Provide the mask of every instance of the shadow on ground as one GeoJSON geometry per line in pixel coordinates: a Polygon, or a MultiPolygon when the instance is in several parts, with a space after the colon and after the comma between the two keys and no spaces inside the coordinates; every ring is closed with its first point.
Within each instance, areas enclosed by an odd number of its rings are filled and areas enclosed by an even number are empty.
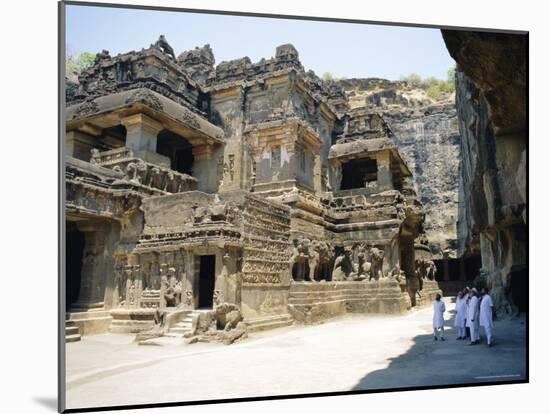
{"type": "MultiPolygon", "coordinates": [[[[438,386],[505,381],[520,381],[526,379],[526,333],[525,318],[512,318],[495,322],[494,331],[495,338],[494,346],[490,348],[486,346],[482,330],[482,344],[469,347],[469,340],[456,340],[456,331],[453,326],[453,319],[445,322],[445,342],[434,341],[431,333],[414,337],[413,344],[406,353],[390,359],[389,367],[366,374],[354,387],[353,390],[366,390],[411,387],[438,386]]],[[[426,331],[430,330],[431,326],[425,325],[426,331]]]]}
{"type": "Polygon", "coordinates": [[[33,397],[33,401],[52,411],[53,412],[57,412],[57,402],[58,404],[57,398],[53,397],[33,397]]]}

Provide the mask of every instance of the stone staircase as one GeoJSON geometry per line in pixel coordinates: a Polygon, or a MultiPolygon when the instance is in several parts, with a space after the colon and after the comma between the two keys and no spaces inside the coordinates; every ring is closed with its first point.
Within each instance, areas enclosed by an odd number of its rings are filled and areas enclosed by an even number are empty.
{"type": "Polygon", "coordinates": [[[193,318],[197,311],[194,311],[189,313],[182,319],[169,329],[165,336],[178,337],[183,337],[184,334],[191,331],[193,318]]]}
{"type": "Polygon", "coordinates": [[[287,314],[283,314],[281,315],[267,316],[256,318],[246,319],[245,322],[247,326],[249,332],[257,332],[289,326],[293,324],[294,320],[291,315],[287,314]]]}
{"type": "MultiPolygon", "coordinates": [[[[281,314],[283,315],[266,316],[257,318],[247,319],[244,321],[246,324],[249,332],[256,332],[290,326],[295,322],[291,315],[287,314],[281,314]]],[[[193,321],[200,313],[211,311],[209,310],[198,309],[200,310],[195,310],[188,313],[179,321],[170,328],[165,335],[171,337],[183,337],[186,333],[191,332],[193,321]]]]}
{"type": "Polygon", "coordinates": [[[99,310],[94,310],[83,312],[77,312],[70,310],[72,311],[66,313],[66,326],[77,326],[80,335],[90,335],[106,333],[112,320],[109,311],[99,310]]]}
{"type": "Polygon", "coordinates": [[[81,340],[81,336],[79,328],[75,323],[74,321],[70,320],[66,320],[65,325],[65,342],[67,343],[80,341],[81,340]]]}

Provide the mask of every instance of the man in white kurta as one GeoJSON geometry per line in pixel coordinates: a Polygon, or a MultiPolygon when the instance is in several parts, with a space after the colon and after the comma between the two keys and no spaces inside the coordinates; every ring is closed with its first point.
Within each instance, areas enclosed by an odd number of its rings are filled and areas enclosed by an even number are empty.
{"type": "Polygon", "coordinates": [[[493,302],[491,297],[488,292],[488,289],[483,288],[481,291],[482,295],[480,307],[480,324],[484,329],[487,339],[487,344],[490,348],[492,346],[492,342],[493,314],[493,302]]]}
{"type": "Polygon", "coordinates": [[[471,340],[470,345],[479,344],[480,339],[479,334],[479,300],[477,296],[477,291],[474,287],[469,294],[469,299],[467,313],[467,319],[466,326],[470,328],[470,338],[471,340]]]}
{"type": "Polygon", "coordinates": [[[458,293],[458,295],[456,299],[455,310],[456,311],[454,325],[457,329],[457,340],[466,339],[466,330],[467,308],[467,299],[462,291],[458,293]]]}
{"type": "Polygon", "coordinates": [[[444,320],[445,304],[441,299],[441,295],[437,293],[436,299],[433,303],[433,312],[434,310],[433,318],[434,340],[438,340],[438,334],[440,340],[444,341],[444,320]]]}

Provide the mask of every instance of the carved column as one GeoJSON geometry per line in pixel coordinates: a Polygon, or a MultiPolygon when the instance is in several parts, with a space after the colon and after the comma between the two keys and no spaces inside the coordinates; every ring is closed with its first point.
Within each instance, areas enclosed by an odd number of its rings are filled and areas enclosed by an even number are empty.
{"type": "Polygon", "coordinates": [[[213,144],[200,144],[202,145],[193,146],[192,150],[193,158],[193,176],[198,179],[197,187],[198,191],[213,192],[217,190],[217,159],[215,159],[215,153],[213,144]]]}
{"type": "Polygon", "coordinates": [[[384,191],[393,189],[393,184],[391,166],[391,157],[389,151],[385,151],[377,156],[377,183],[379,191],[384,191]]]}
{"type": "Polygon", "coordinates": [[[150,162],[170,168],[170,162],[169,158],[156,153],[157,143],[157,134],[163,129],[163,125],[155,120],[144,114],[139,113],[127,117],[121,120],[122,125],[126,126],[126,146],[132,150],[136,156],[150,162]]]}

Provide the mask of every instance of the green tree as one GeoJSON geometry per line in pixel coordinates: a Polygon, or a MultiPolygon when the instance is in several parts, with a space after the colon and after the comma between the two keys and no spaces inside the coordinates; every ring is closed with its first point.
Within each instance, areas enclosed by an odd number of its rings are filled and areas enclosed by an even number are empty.
{"type": "Polygon", "coordinates": [[[416,73],[412,73],[404,77],[403,75],[400,80],[404,81],[409,85],[415,87],[420,87],[422,83],[422,77],[416,73]]]}
{"type": "Polygon", "coordinates": [[[322,79],[326,81],[331,81],[335,79],[331,72],[326,72],[322,75],[322,79]]]}
{"type": "Polygon", "coordinates": [[[453,84],[454,86],[455,80],[456,70],[456,66],[453,66],[449,68],[447,72],[447,78],[448,82],[453,84]]]}
{"type": "Polygon", "coordinates": [[[66,74],[80,73],[87,68],[93,65],[95,60],[96,54],[84,51],[85,52],[81,52],[76,58],[68,49],[66,52],[66,74]]]}

